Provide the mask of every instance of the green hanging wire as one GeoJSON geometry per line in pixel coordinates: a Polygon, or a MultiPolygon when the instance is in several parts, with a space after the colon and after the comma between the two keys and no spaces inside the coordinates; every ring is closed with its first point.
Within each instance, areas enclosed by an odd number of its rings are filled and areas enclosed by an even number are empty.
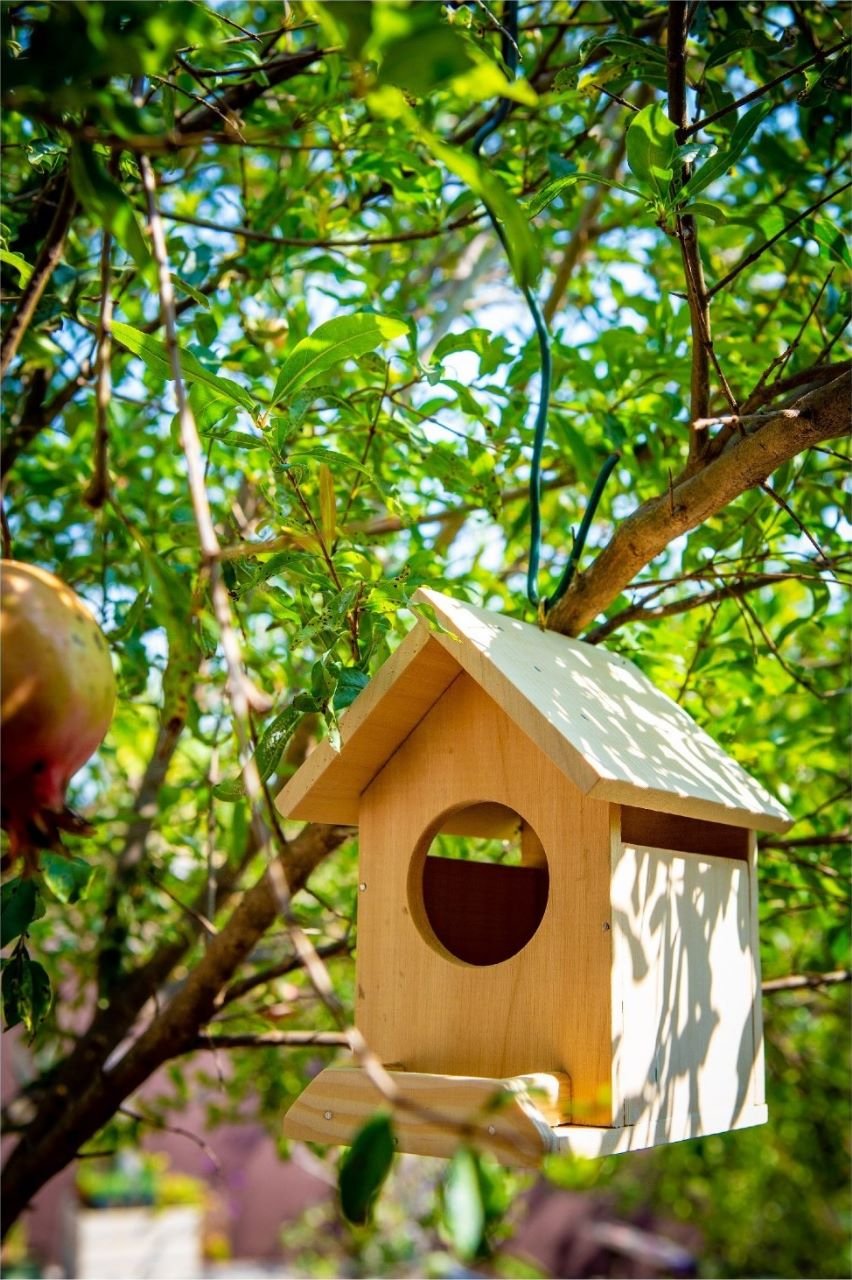
{"type": "MultiPolygon", "coordinates": [[[[541,518],[541,464],[546,435],[552,380],[552,357],[549,333],[534,294],[528,286],[520,286],[535,327],[540,352],[540,387],[534,427],[529,489],[530,511],[530,550],[527,575],[527,596],[542,622],[545,615],[568,590],[578,564],[595,514],[608,480],[620,458],[620,453],[614,452],[609,455],[599,473],[578,531],[574,536],[568,562],[552,595],[548,597],[539,596],[538,586],[542,541],[541,518]]],[[[518,36],[518,0],[506,0],[503,9],[504,20],[501,29],[502,57],[512,78],[516,75],[519,59],[518,36]]],[[[472,145],[472,153],[479,158],[483,144],[501,125],[509,113],[510,103],[508,99],[501,99],[476,133],[472,145]]],[[[502,226],[486,204],[488,216],[503,247],[508,252],[507,240],[502,226]]]]}

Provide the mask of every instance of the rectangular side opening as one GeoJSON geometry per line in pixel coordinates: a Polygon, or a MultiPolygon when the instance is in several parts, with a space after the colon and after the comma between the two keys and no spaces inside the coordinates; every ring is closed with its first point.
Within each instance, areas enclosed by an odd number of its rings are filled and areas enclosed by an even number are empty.
{"type": "Polygon", "coordinates": [[[627,806],[621,806],[621,839],[624,844],[638,845],[680,852],[731,858],[746,861],[749,853],[749,833],[747,829],[627,806]]]}

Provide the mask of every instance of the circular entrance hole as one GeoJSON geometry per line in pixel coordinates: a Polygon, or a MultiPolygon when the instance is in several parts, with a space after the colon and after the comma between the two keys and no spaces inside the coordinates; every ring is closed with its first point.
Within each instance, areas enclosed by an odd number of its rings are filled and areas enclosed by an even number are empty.
{"type": "Polygon", "coordinates": [[[501,804],[483,803],[452,811],[425,835],[415,852],[409,884],[412,914],[426,940],[457,961],[474,966],[488,966],[506,961],[525,947],[540,926],[547,906],[549,883],[548,865],[540,839],[519,814],[501,804]]]}

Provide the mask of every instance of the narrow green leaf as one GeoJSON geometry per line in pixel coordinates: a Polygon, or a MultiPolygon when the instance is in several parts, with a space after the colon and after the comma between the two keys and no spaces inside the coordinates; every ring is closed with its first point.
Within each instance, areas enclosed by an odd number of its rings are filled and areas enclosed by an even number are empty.
{"type": "Polygon", "coordinates": [[[323,324],[299,342],[287,358],[277,380],[272,398],[273,406],[339,363],[374,350],[384,342],[400,337],[407,332],[407,325],[402,320],[371,313],[356,313],[334,319],[323,324]]]}
{"type": "Polygon", "coordinates": [[[680,191],[679,198],[688,202],[692,201],[697,194],[730,169],[745,151],[753,136],[764,118],[772,108],[772,103],[758,103],[739,120],[731,135],[727,149],[719,151],[697,170],[680,191]]]}
{"type": "Polygon", "coordinates": [[[590,182],[619,190],[643,200],[647,199],[647,193],[629,186],[593,173],[575,173],[554,179],[527,201],[523,202],[523,206],[529,217],[533,217],[542,211],[566,189],[578,182],[590,182]]]}
{"type": "Polygon", "coordinates": [[[147,268],[152,262],[151,253],[129,198],[104,168],[100,158],[90,144],[78,141],[73,144],[70,153],[70,175],[77,195],[89,214],[110,232],[141,269],[147,268]]]}
{"type": "Polygon", "coordinates": [[[537,240],[522,207],[500,180],[476,157],[446,144],[430,131],[421,130],[422,137],[436,158],[465,183],[474,194],[480,197],[501,224],[505,246],[516,279],[521,288],[533,288],[538,277],[541,265],[537,240]]]}
{"type": "MultiPolygon", "coordinates": [[[[172,380],[171,362],[165,344],[123,322],[113,320],[111,327],[112,336],[124,347],[139,358],[160,378],[172,380]]],[[[246,390],[231,380],[209,373],[191,353],[181,350],[180,355],[181,372],[189,387],[194,383],[200,383],[220,397],[237,405],[254,416],[255,402],[246,390]]]]}
{"type": "Polygon", "coordinates": [[[16,877],[3,884],[0,890],[0,946],[5,946],[24,933],[32,922],[44,915],[44,905],[39,894],[36,882],[31,878],[16,877]]]}
{"type": "Polygon", "coordinates": [[[95,870],[93,866],[80,858],[46,852],[41,855],[40,863],[45,884],[62,903],[72,904],[85,898],[90,887],[95,870]]]}
{"type": "Polygon", "coordinates": [[[391,1168],[395,1147],[391,1117],[380,1112],[365,1123],[356,1135],[350,1149],[343,1155],[339,1170],[339,1188],[341,1207],[344,1216],[352,1223],[362,1225],[369,1221],[374,1204],[391,1168]]]}
{"type": "Polygon", "coordinates": [[[482,1183],[477,1166],[479,1158],[469,1148],[461,1147],[454,1156],[447,1170],[442,1190],[443,1223],[452,1245],[464,1260],[473,1260],[483,1251],[485,1244],[486,1210],[482,1193],[482,1183]]]}
{"type": "Polygon", "coordinates": [[[176,288],[190,297],[200,306],[207,310],[210,308],[210,301],[208,297],[193,286],[179,277],[176,273],[171,273],[171,280],[176,288]]]}
{"type": "Polygon", "coordinates": [[[22,256],[6,249],[0,248],[0,261],[10,266],[18,272],[20,286],[25,288],[31,278],[33,267],[25,261],[22,256]]]}

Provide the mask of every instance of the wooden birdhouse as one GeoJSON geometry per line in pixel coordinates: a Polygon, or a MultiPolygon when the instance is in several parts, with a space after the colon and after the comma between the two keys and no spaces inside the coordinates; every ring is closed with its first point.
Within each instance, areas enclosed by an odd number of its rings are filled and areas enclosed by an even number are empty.
{"type": "MultiPolygon", "coordinates": [[[[433,608],[442,630],[420,621],[342,718],[339,750],[327,741],[318,746],[277,798],[282,815],[322,823],[350,823],[360,829],[356,1026],[393,1081],[399,1149],[449,1155],[464,1133],[508,1162],[535,1164],[546,1151],[604,1156],[766,1121],[757,926],[755,830],[786,831],[788,812],[629,661],[613,653],[423,590],[418,599],[433,608]],[[514,863],[445,856],[448,835],[495,840],[499,849],[518,848],[514,863]]],[[[291,1108],[284,1125],[289,1137],[343,1144],[384,1101],[373,1073],[355,1065],[323,1070],[291,1108]]]]}

